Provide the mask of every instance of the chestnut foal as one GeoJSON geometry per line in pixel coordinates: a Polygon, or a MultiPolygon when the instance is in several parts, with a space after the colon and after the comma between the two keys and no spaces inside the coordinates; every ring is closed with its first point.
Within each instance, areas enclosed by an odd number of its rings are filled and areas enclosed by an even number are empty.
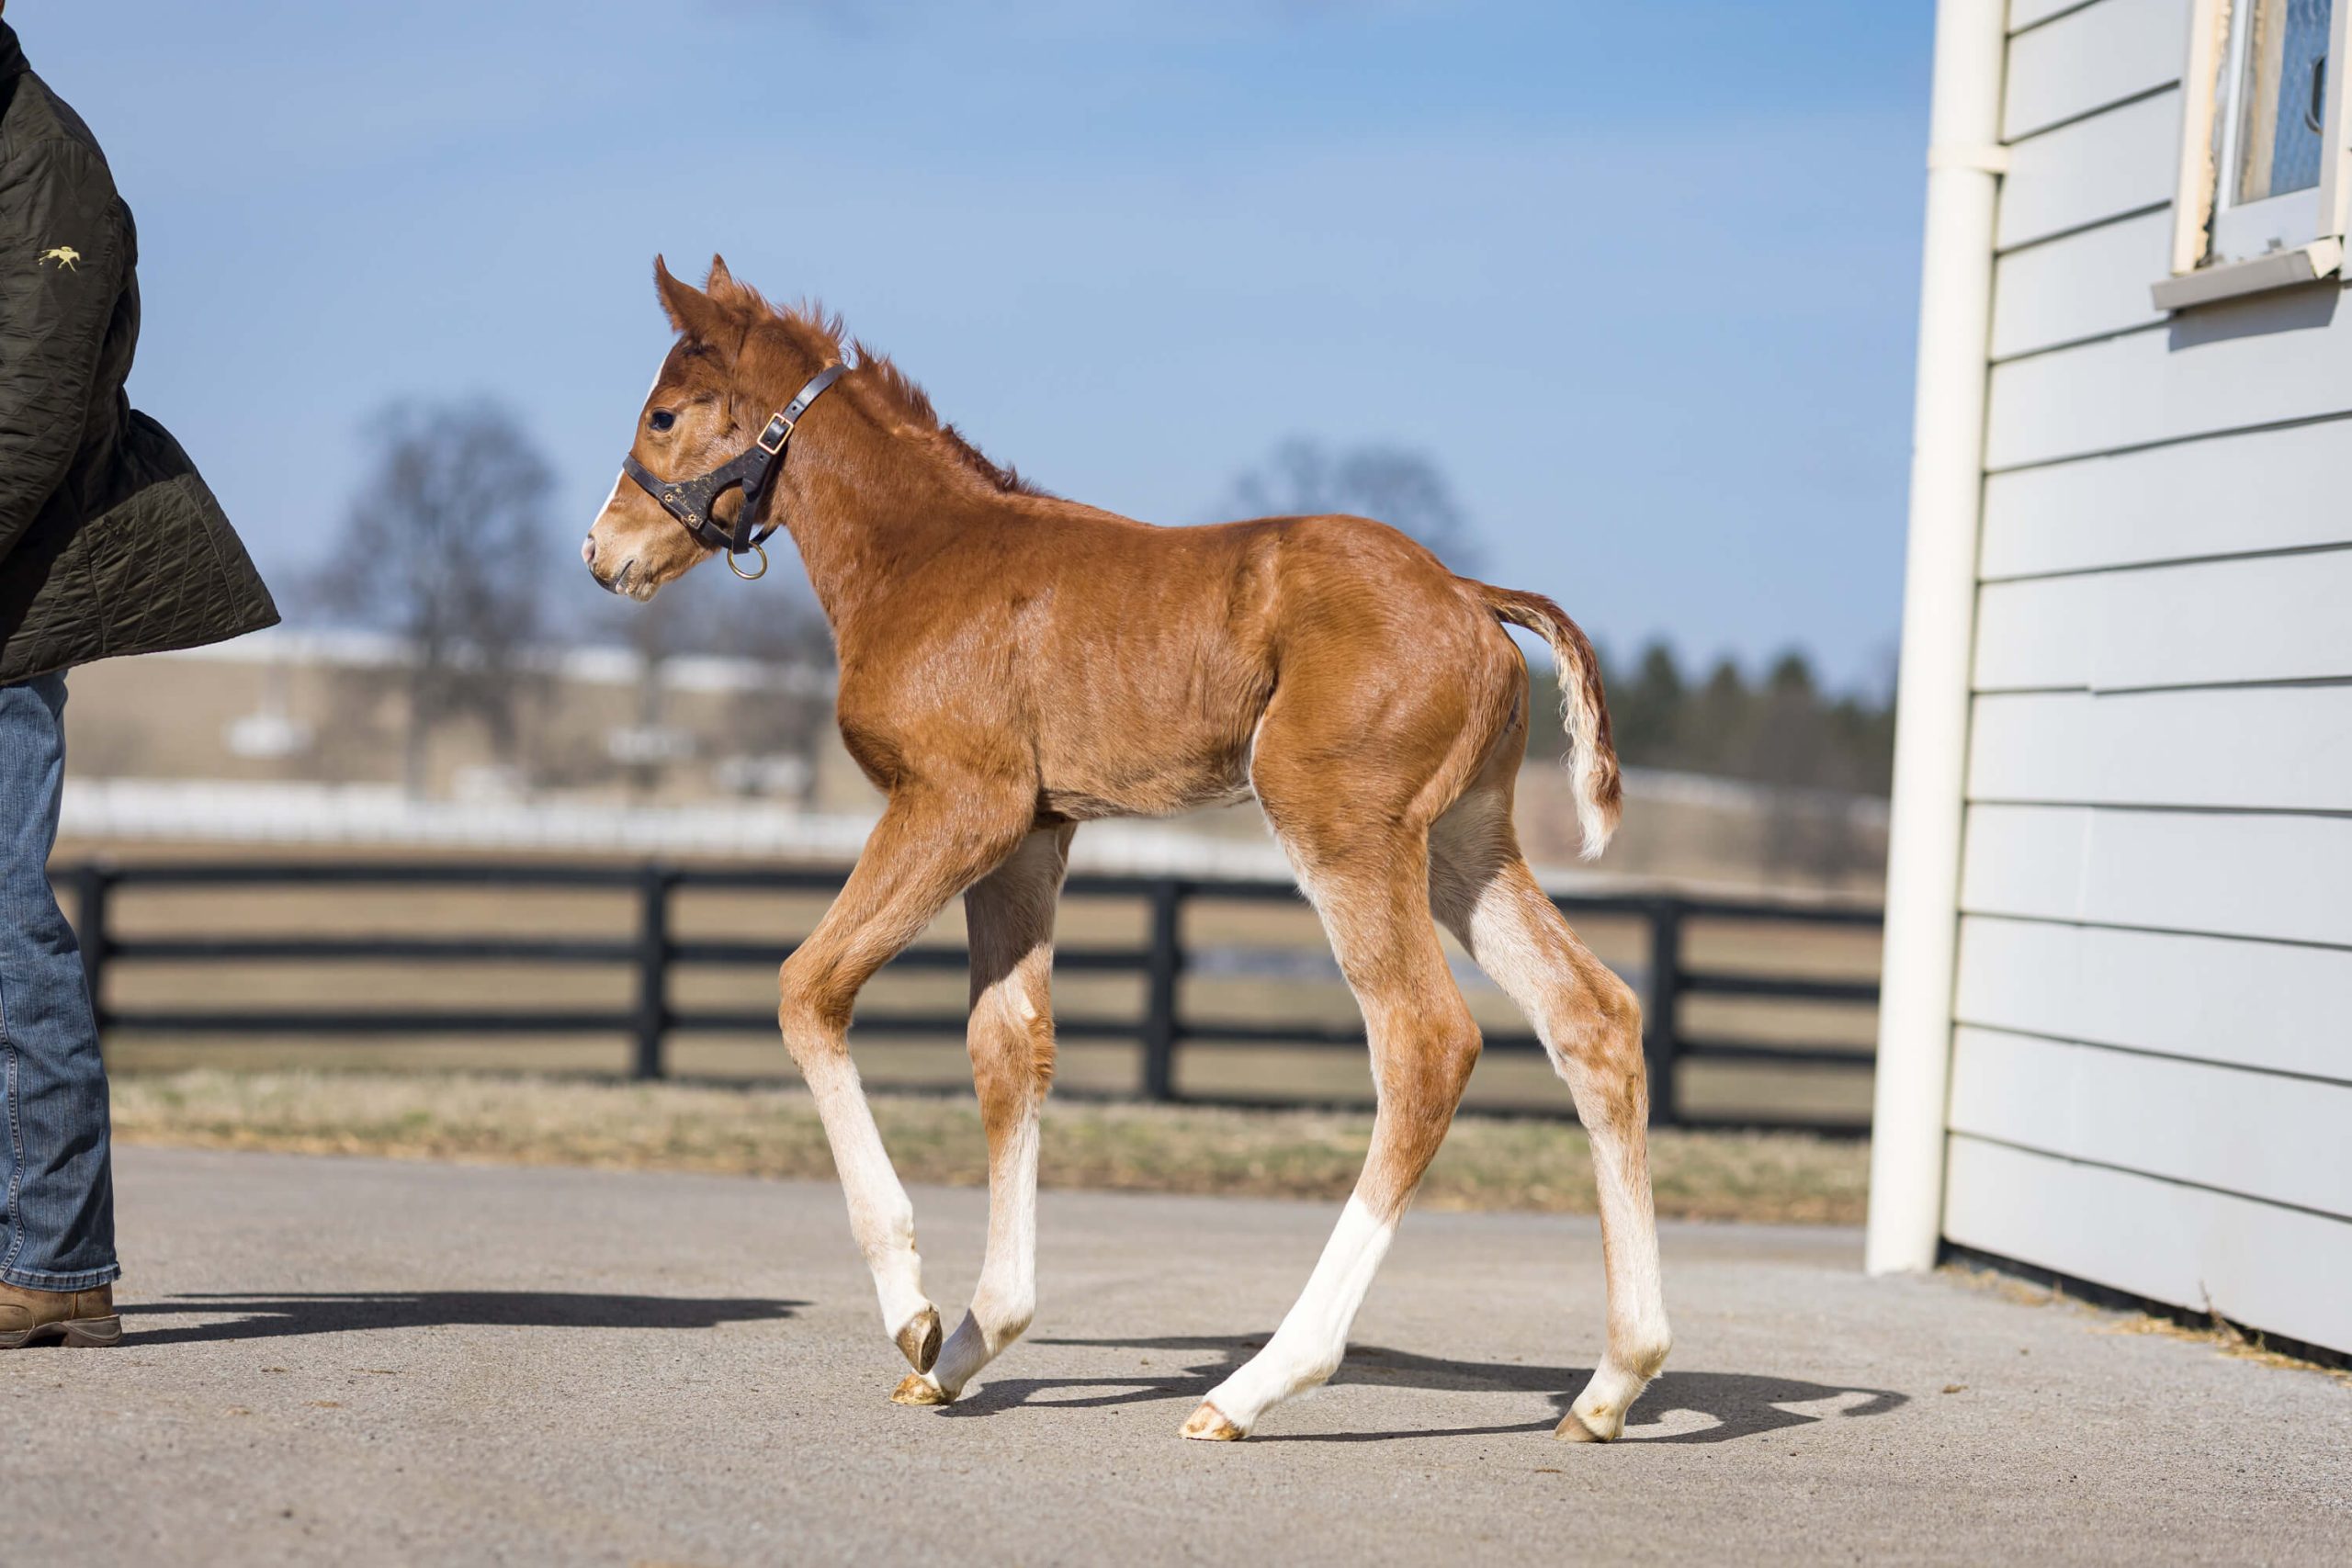
{"type": "Polygon", "coordinates": [[[1378,1106],[1366,1167],[1301,1297],[1265,1348],[1211,1392],[1182,1429],[1188,1438],[1238,1439],[1272,1405],[1329,1378],[1402,1213],[1447,1129],[1481,1044],[1432,923],[1432,911],[1532,1019],[1588,1130],[1597,1169],[1608,1299],[1606,1355],[1557,1430],[1567,1439],[1611,1439],[1668,1350],[1645,1147],[1647,1097],[1637,1002],[1578,940],[1532,876],[1513,836],[1512,793],[1527,739],[1529,675],[1503,621],[1539,632],[1559,659],[1586,854],[1597,855],[1618,819],[1620,783],[1590,644],[1550,600],[1460,579],[1402,533],[1364,519],[1321,515],[1163,529],[1036,492],[940,423],[919,388],[816,314],[775,310],[715,260],[702,291],[655,267],[660,297],[678,334],[639,419],[629,467],[592,528],[582,556],[604,586],[641,600],[713,553],[750,547],[748,504],[788,524],[839,649],[839,728],[887,806],[840,897],[780,972],[780,1028],[819,1105],[889,1334],[915,1369],[893,1396],[907,1404],[950,1403],[1032,1320],[1038,1119],[1055,1060],[1048,985],[1056,905],[1076,824],[1108,816],[1161,816],[1255,795],[1318,913],[1367,1022],[1378,1106]],[[885,1152],[845,1042],[859,989],[960,893],[966,900],[973,981],[969,1046],[990,1156],[990,1213],[983,1269],[967,1314],[947,1341],[922,1286],[910,1203],[885,1152]],[[691,480],[752,460],[751,498],[691,480]]]}

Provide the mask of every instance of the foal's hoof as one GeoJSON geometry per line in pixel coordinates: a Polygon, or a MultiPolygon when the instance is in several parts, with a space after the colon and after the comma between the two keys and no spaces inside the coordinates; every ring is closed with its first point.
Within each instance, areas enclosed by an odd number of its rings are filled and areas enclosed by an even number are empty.
{"type": "Polygon", "coordinates": [[[1204,1441],[1230,1442],[1241,1440],[1246,1435],[1243,1430],[1229,1420],[1212,1404],[1204,1402],[1182,1427],[1181,1435],[1183,1438],[1204,1441]]]}
{"type": "Polygon", "coordinates": [[[918,1373],[928,1372],[935,1362],[942,1346],[943,1334],[941,1319],[935,1308],[927,1305],[898,1331],[895,1337],[896,1345],[918,1373]]]}
{"type": "Polygon", "coordinates": [[[1588,1419],[1572,1409],[1560,1422],[1554,1432],[1555,1439],[1573,1442],[1611,1442],[1621,1435],[1623,1427],[1623,1418],[1622,1413],[1611,1420],[1597,1413],[1588,1419]]]}
{"type": "Polygon", "coordinates": [[[906,1377],[890,1396],[894,1404],[912,1406],[939,1406],[953,1403],[953,1397],[923,1373],[914,1373],[906,1377]]]}

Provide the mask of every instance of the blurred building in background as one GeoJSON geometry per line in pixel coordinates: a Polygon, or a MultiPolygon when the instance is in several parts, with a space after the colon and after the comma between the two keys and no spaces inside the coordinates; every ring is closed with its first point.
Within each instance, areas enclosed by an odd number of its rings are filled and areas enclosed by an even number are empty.
{"type": "MultiPolygon", "coordinates": [[[[501,687],[501,714],[447,713],[417,734],[414,656],[390,633],[275,630],[209,649],[85,668],[74,676],[64,853],[130,844],[372,844],[621,854],[724,854],[842,862],[854,855],[879,802],[842,747],[832,720],[831,663],[703,654],[658,655],[620,644],[523,650],[501,687]]],[[[1664,880],[1690,886],[1872,893],[1883,864],[1886,807],[1875,794],[1637,765],[1629,768],[1627,821],[1599,872],[1576,870],[1576,818],[1555,729],[1536,736],[1521,787],[1521,825],[1532,855],[1567,881],[1664,880]]],[[[1079,840],[1080,864],[1280,876],[1287,872],[1253,805],[1159,823],[1091,823],[1079,840]]],[[[1549,680],[1539,676],[1535,701],[1549,710],[1549,680]]]]}
{"type": "MultiPolygon", "coordinates": [[[[435,722],[418,745],[425,761],[411,792],[419,799],[495,800],[574,795],[655,803],[731,798],[775,801],[808,810],[844,809],[867,798],[845,757],[821,744],[831,734],[833,674],[829,665],[708,656],[650,659],[625,646],[527,650],[513,680],[503,739],[478,716],[456,716],[435,722]]],[[[213,648],[162,656],[153,665],[97,664],[74,675],[74,770],[80,778],[199,779],[257,784],[294,782],[405,787],[413,659],[397,637],[370,632],[274,630],[213,648]]]]}

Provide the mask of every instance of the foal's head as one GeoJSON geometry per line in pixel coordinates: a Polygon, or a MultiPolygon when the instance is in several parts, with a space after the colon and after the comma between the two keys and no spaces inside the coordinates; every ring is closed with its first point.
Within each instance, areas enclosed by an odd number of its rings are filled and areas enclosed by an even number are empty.
{"type": "MultiPolygon", "coordinates": [[[[775,409],[760,400],[767,374],[790,374],[781,358],[808,355],[806,346],[775,342],[756,329],[777,319],[759,298],[735,281],[716,255],[704,290],[675,278],[657,256],[654,277],[662,305],[679,337],[666,355],[640,412],[630,454],[647,471],[664,480],[690,479],[721,467],[750,446],[775,409]]],[[[641,601],[718,550],[707,545],[624,473],[592,526],[582,547],[582,559],[602,586],[641,601]]],[[[722,494],[711,510],[718,523],[731,527],[744,501],[737,489],[722,494]]]]}

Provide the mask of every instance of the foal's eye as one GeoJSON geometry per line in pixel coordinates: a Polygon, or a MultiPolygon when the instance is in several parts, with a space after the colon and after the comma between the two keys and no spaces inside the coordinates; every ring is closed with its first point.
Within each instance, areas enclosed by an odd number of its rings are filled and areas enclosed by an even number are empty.
{"type": "Polygon", "coordinates": [[[673,426],[675,419],[674,413],[666,410],[653,412],[650,416],[649,423],[651,429],[657,432],[667,432],[673,426]]]}

